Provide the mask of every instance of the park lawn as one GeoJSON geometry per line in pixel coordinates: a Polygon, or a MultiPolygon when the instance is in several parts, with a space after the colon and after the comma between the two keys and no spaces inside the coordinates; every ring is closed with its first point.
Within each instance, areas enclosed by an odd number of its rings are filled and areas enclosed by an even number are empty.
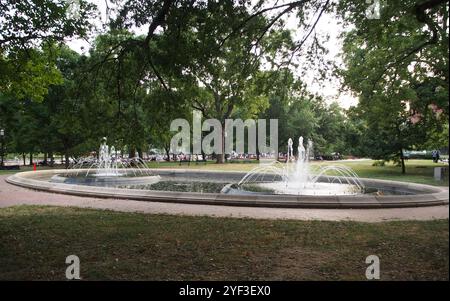
{"type": "MultiPolygon", "coordinates": [[[[20,170],[0,170],[0,175],[4,174],[6,175],[13,174],[19,172],[31,171],[33,170],[33,166],[27,165],[25,166],[20,166],[20,170]]],[[[41,170],[52,169],[52,167],[44,166],[39,166],[38,165],[37,170],[41,170]]],[[[60,168],[62,167],[57,167],[60,168]]]]}
{"type": "MultiPolygon", "coordinates": [[[[373,166],[374,160],[366,160],[362,161],[356,160],[354,161],[313,161],[311,165],[343,165],[349,167],[355,171],[357,175],[363,178],[374,178],[390,180],[403,181],[442,186],[449,186],[448,179],[443,181],[438,181],[434,180],[434,167],[445,166],[449,166],[444,164],[438,164],[434,163],[430,160],[408,160],[406,163],[406,175],[401,174],[401,167],[391,162],[386,163],[385,166],[373,166]]],[[[253,163],[238,163],[216,164],[212,162],[208,162],[208,164],[195,164],[188,165],[184,163],[181,165],[175,162],[162,162],[150,163],[148,167],[155,168],[185,168],[190,169],[213,170],[236,171],[249,171],[258,166],[255,160],[253,163]]]]}
{"type": "Polygon", "coordinates": [[[19,206],[0,209],[0,280],[35,280],[42,279],[65,280],[65,257],[75,253],[80,259],[82,280],[309,280],[365,280],[365,258],[372,254],[380,256],[381,280],[449,280],[449,220],[419,221],[402,221],[375,223],[270,220],[154,215],[61,207],[41,206],[19,206]]]}
{"type": "Polygon", "coordinates": [[[344,165],[351,168],[362,178],[371,178],[418,183],[441,186],[449,186],[448,177],[446,180],[436,181],[434,178],[434,167],[438,167],[449,166],[447,165],[434,163],[430,160],[408,160],[406,163],[406,174],[401,174],[401,167],[395,165],[394,163],[390,162],[383,166],[373,166],[374,160],[370,160],[368,161],[348,161],[343,164],[344,165]]]}

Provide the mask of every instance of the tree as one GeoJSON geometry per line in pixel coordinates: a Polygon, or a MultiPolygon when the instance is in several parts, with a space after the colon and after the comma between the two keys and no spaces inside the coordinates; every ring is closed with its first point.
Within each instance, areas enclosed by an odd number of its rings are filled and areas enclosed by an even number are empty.
{"type": "Polygon", "coordinates": [[[448,68],[448,9],[446,1],[433,1],[419,2],[407,1],[383,3],[381,14],[381,19],[375,20],[366,18],[364,14],[367,4],[341,1],[338,11],[344,19],[344,24],[353,24],[355,29],[351,30],[344,34],[344,56],[345,68],[340,70],[346,88],[350,89],[359,99],[360,116],[367,121],[366,141],[368,153],[375,158],[390,159],[396,158],[401,162],[403,174],[405,170],[403,150],[435,144],[431,139],[439,139],[440,135],[428,135],[428,133],[442,132],[445,128],[445,115],[448,119],[448,89],[449,85],[448,68]],[[438,117],[437,111],[443,116],[438,117]]]}
{"type": "Polygon", "coordinates": [[[52,46],[41,49],[34,49],[10,51],[6,54],[2,53],[0,47],[0,93],[6,94],[10,94],[19,99],[27,98],[42,102],[43,97],[48,91],[48,86],[54,84],[60,84],[62,79],[55,64],[57,55],[57,50],[52,46]]]}
{"type": "Polygon", "coordinates": [[[61,79],[55,66],[55,43],[63,42],[65,38],[86,36],[90,27],[89,20],[94,14],[95,6],[84,0],[77,0],[76,14],[69,14],[70,2],[63,0],[52,1],[48,0],[19,0],[7,1],[1,0],[0,5],[0,50],[0,93],[8,93],[13,94],[18,98],[28,97],[31,99],[41,101],[46,93],[49,85],[60,83],[61,79]]]}
{"type": "Polygon", "coordinates": [[[99,132],[100,135],[107,136],[119,148],[123,150],[127,148],[130,157],[134,157],[136,150],[142,157],[142,150],[146,142],[146,126],[144,122],[143,104],[147,94],[147,88],[148,82],[153,80],[148,69],[144,68],[145,64],[142,60],[143,52],[141,48],[137,47],[124,52],[119,47],[115,49],[116,45],[129,39],[142,40],[127,31],[112,31],[106,34],[98,36],[95,42],[95,47],[91,50],[88,71],[91,71],[89,75],[94,85],[91,89],[93,98],[104,105],[102,117],[104,125],[99,132]]]}
{"type": "Polygon", "coordinates": [[[367,133],[367,124],[366,120],[361,117],[361,113],[359,108],[355,107],[351,107],[345,111],[346,118],[344,123],[343,134],[344,153],[346,154],[360,157],[367,156],[369,152],[368,152],[366,148],[366,144],[364,140],[366,136],[365,133],[367,133]]]}
{"type": "MultiPolygon", "coordinates": [[[[246,25],[246,35],[233,36],[223,42],[224,38],[232,32],[233,28],[250,16],[244,6],[236,5],[231,1],[216,3],[210,1],[206,10],[200,12],[198,16],[202,21],[192,25],[187,32],[186,44],[188,51],[192,56],[184,70],[185,74],[194,78],[203,92],[193,99],[191,103],[192,107],[202,112],[204,118],[214,118],[220,120],[222,127],[222,140],[224,140],[225,120],[237,115],[241,118],[255,117],[268,106],[267,97],[261,88],[261,81],[265,78],[260,76],[262,57],[269,51],[274,49],[269,49],[269,40],[263,39],[258,40],[260,36],[260,28],[264,26],[266,20],[261,17],[255,18],[246,25]],[[256,47],[249,46],[255,40],[259,42],[256,47]]],[[[278,42],[279,50],[284,46],[283,42],[289,41],[289,36],[283,36],[284,40],[278,42]]],[[[224,155],[222,150],[222,154],[217,156],[217,163],[224,162],[224,155]]],[[[274,47],[275,43],[270,45],[274,47]]]]}
{"type": "Polygon", "coordinates": [[[0,24],[0,47],[3,51],[7,52],[14,49],[28,49],[33,48],[45,42],[54,42],[58,41],[62,42],[66,38],[86,35],[90,26],[89,19],[93,17],[96,6],[85,0],[70,1],[60,0],[7,0],[9,1],[2,0],[0,3],[0,19],[3,21],[0,24]],[[76,4],[76,8],[70,6],[76,4]]]}

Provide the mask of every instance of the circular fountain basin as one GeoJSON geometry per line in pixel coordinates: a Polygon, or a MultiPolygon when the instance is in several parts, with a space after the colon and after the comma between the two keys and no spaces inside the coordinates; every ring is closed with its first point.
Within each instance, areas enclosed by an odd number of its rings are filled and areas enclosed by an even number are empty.
{"type": "Polygon", "coordinates": [[[146,184],[150,185],[156,183],[160,181],[160,176],[156,175],[147,175],[149,176],[136,175],[131,171],[125,171],[121,173],[110,173],[91,174],[85,177],[83,172],[81,175],[79,170],[72,170],[61,174],[56,174],[50,177],[50,182],[55,183],[59,183],[79,185],[98,186],[108,186],[113,187],[121,185],[142,185],[146,184]]]}
{"type": "MultiPolygon", "coordinates": [[[[427,185],[392,181],[369,179],[360,179],[365,187],[381,191],[394,192],[389,194],[377,193],[345,195],[317,195],[273,194],[249,192],[238,189],[231,183],[238,183],[246,173],[242,172],[170,169],[151,169],[147,170],[159,176],[150,176],[142,185],[138,183],[141,179],[135,176],[136,183],[129,182],[122,188],[116,181],[115,185],[92,185],[78,182],[72,184],[66,177],[60,178],[68,171],[64,170],[50,170],[23,172],[12,175],[5,180],[9,183],[37,190],[76,195],[135,200],[198,204],[244,206],[299,208],[383,208],[428,206],[448,204],[449,196],[446,188],[427,185]],[[223,189],[217,193],[204,192],[151,190],[146,188],[153,181],[162,181],[163,179],[169,181],[211,183],[223,184],[223,189]]],[[[127,177],[115,177],[113,178],[127,181],[127,177]]],[[[107,176],[104,181],[110,181],[107,176]]]]}

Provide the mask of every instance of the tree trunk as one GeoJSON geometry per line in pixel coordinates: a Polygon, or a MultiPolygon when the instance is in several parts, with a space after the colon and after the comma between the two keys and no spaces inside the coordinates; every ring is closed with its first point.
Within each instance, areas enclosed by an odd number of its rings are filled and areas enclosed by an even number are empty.
{"type": "Polygon", "coordinates": [[[48,155],[50,159],[50,164],[52,167],[54,163],[54,159],[53,152],[49,152],[49,155],[48,155]]]}
{"type": "Polygon", "coordinates": [[[137,148],[137,150],[139,158],[143,159],[143,153],[141,148],[137,148]]]}
{"type": "Polygon", "coordinates": [[[402,169],[402,174],[405,174],[406,173],[405,162],[404,158],[403,149],[401,149],[400,152],[401,165],[402,169]]]}
{"type": "Polygon", "coordinates": [[[69,154],[67,150],[65,152],[65,168],[68,169],[69,167],[69,154]]]}
{"type": "Polygon", "coordinates": [[[220,154],[216,154],[216,162],[217,164],[221,164],[224,163],[225,154],[224,153],[224,143],[225,138],[224,136],[225,132],[225,128],[224,124],[222,125],[221,134],[222,145],[221,148],[221,152],[220,154]]]}
{"type": "Polygon", "coordinates": [[[258,144],[259,146],[258,133],[256,136],[256,154],[257,160],[259,163],[260,159],[260,155],[259,148],[258,144]]]}
{"type": "Polygon", "coordinates": [[[33,155],[30,151],[29,165],[32,166],[33,164],[33,155]]]}
{"type": "Polygon", "coordinates": [[[167,158],[166,161],[170,162],[170,148],[168,147],[164,147],[166,154],[167,158]]]}
{"type": "Polygon", "coordinates": [[[129,149],[129,158],[134,158],[135,156],[135,148],[131,147],[129,149]]]}
{"type": "Polygon", "coordinates": [[[48,162],[47,157],[48,159],[47,153],[48,152],[44,152],[44,161],[43,159],[44,165],[47,165],[47,160],[48,162]]]}
{"type": "Polygon", "coordinates": [[[23,158],[23,164],[25,167],[26,163],[26,154],[24,153],[22,154],[23,158]]]}
{"type": "Polygon", "coordinates": [[[201,151],[203,161],[207,162],[206,161],[206,155],[203,150],[202,148],[201,151]]]}
{"type": "Polygon", "coordinates": [[[217,164],[221,164],[224,163],[224,155],[223,153],[221,154],[216,154],[216,162],[217,164]]]}

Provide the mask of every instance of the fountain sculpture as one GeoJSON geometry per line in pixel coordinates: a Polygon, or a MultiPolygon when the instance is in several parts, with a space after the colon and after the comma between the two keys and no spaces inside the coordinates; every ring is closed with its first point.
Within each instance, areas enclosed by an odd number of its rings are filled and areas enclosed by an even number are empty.
{"type": "Polygon", "coordinates": [[[79,159],[76,163],[72,165],[68,171],[72,171],[76,170],[75,177],[81,172],[85,172],[85,176],[104,177],[115,177],[129,175],[130,171],[133,176],[148,176],[152,175],[145,163],[141,158],[120,158],[114,146],[109,147],[107,143],[107,138],[103,136],[102,142],[99,149],[98,158],[94,157],[84,157],[79,159]]]}
{"type": "Polygon", "coordinates": [[[258,186],[262,188],[273,190],[277,194],[314,195],[350,195],[364,193],[364,186],[355,172],[349,168],[341,165],[314,166],[309,163],[311,157],[313,153],[313,144],[312,140],[308,139],[306,149],[303,143],[304,139],[301,135],[298,140],[299,142],[297,149],[297,159],[295,163],[290,161],[295,158],[292,153],[292,138],[288,139],[288,153],[286,163],[283,164],[277,161],[269,164],[260,165],[245,175],[237,185],[241,190],[245,190],[248,185],[258,186]]]}
{"type": "Polygon", "coordinates": [[[79,160],[63,173],[55,175],[51,177],[51,182],[59,183],[78,184],[97,186],[137,185],[138,184],[151,184],[159,181],[160,177],[151,172],[144,161],[140,158],[123,158],[119,156],[114,146],[108,146],[106,137],[104,137],[99,148],[98,156],[82,157],[79,160]]]}

